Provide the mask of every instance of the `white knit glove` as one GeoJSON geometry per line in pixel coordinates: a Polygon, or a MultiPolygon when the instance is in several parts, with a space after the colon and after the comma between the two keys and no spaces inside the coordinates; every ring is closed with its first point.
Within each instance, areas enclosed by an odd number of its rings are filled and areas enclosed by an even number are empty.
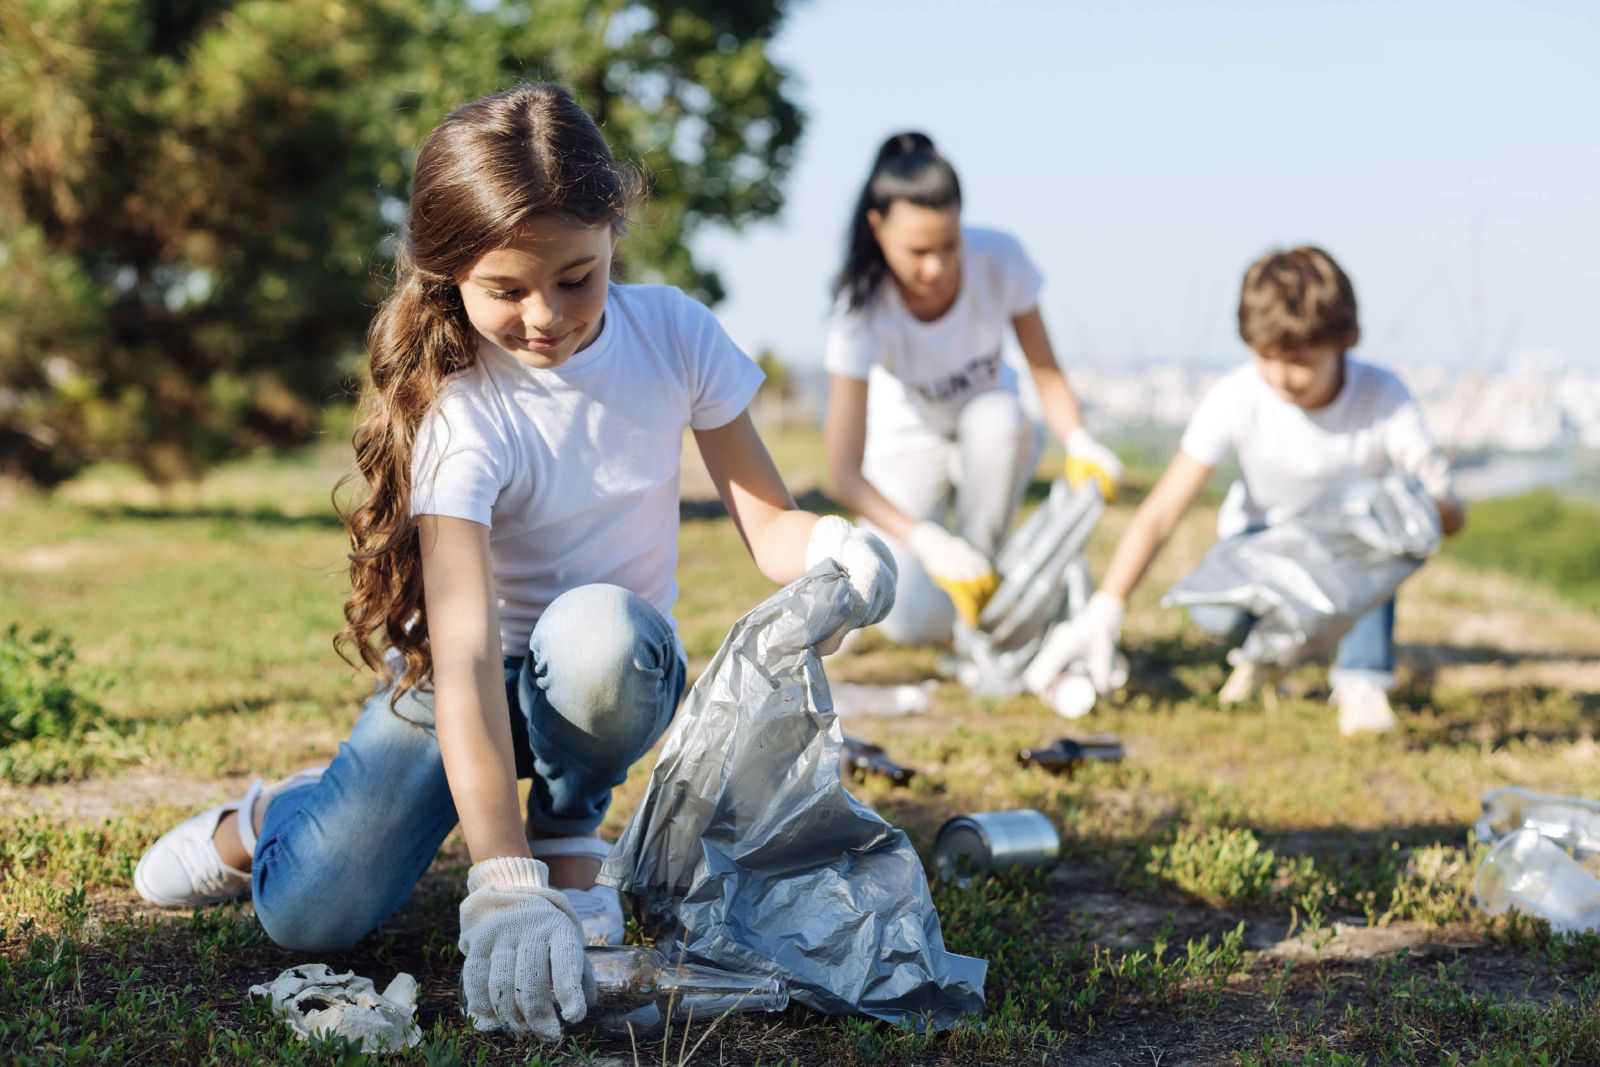
{"type": "Polygon", "coordinates": [[[546,865],[532,858],[511,856],[484,860],[469,869],[467,893],[460,906],[460,949],[464,955],[462,982],[466,1011],[478,1030],[530,1031],[540,1040],[553,1043],[562,1040],[562,1018],[570,1025],[582,1020],[596,995],[593,976],[585,958],[583,929],[565,894],[548,886],[546,865]]]}
{"type": "Polygon", "coordinates": [[[1024,682],[1031,691],[1042,696],[1053,693],[1053,683],[1073,662],[1083,662],[1096,692],[1106,695],[1115,687],[1117,649],[1124,610],[1123,602],[1105,593],[1095,593],[1081,613],[1052,627],[1024,675],[1024,682]]]}
{"type": "Polygon", "coordinates": [[[976,626],[982,610],[999,586],[999,577],[988,559],[964,539],[946,530],[935,522],[924,520],[913,527],[908,539],[909,546],[935,583],[949,595],[959,615],[970,626],[976,626]]]}
{"type": "Polygon", "coordinates": [[[893,606],[897,580],[897,567],[887,547],[881,539],[838,516],[825,516],[817,521],[808,539],[804,560],[807,571],[824,559],[833,559],[845,573],[853,590],[865,605],[864,611],[814,646],[820,655],[829,655],[836,651],[848,630],[872,625],[882,620],[893,606]]]}
{"type": "Polygon", "coordinates": [[[1066,476],[1070,486],[1075,490],[1091,479],[1097,483],[1103,500],[1113,501],[1124,476],[1123,465],[1114,453],[1095,439],[1085,427],[1081,426],[1069,433],[1064,443],[1067,453],[1066,476]]]}

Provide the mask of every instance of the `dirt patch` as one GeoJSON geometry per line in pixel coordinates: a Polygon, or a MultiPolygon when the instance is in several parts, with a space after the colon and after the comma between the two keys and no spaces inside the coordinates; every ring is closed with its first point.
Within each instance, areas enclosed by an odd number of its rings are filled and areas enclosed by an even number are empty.
{"type": "Polygon", "coordinates": [[[87,562],[103,558],[108,554],[107,546],[84,540],[75,540],[56,544],[35,546],[10,552],[0,557],[0,567],[17,572],[33,574],[58,573],[87,562]]]}
{"type": "Polygon", "coordinates": [[[140,768],[110,776],[38,786],[0,785],[0,815],[21,816],[43,813],[62,820],[100,822],[138,809],[161,806],[198,810],[242,797],[251,779],[243,776],[208,778],[177,771],[140,768]]]}

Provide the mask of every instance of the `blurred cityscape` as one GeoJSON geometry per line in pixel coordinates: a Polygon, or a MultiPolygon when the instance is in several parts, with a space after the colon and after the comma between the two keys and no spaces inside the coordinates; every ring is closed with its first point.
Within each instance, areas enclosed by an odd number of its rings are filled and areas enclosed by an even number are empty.
{"type": "MultiPolygon", "coordinates": [[[[1518,352],[1498,367],[1475,368],[1458,364],[1428,363],[1405,365],[1373,359],[1398,371],[1421,402],[1431,430],[1456,467],[1460,490],[1471,499],[1507,495],[1547,485],[1590,495],[1600,495],[1600,365],[1578,363],[1549,350],[1518,352]]],[[[1095,431],[1148,462],[1160,462],[1175,445],[1194,408],[1211,384],[1233,364],[1149,362],[1134,366],[1112,366],[1102,363],[1071,363],[1069,373],[1095,431]]],[[[788,414],[803,419],[822,417],[826,375],[811,367],[795,367],[790,372],[792,386],[788,414]]]]}

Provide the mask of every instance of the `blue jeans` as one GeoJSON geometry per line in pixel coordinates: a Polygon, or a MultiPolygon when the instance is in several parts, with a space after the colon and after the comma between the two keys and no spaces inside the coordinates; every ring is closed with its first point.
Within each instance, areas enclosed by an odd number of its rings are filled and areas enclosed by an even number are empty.
{"type": "MultiPolygon", "coordinates": [[[[273,942],[296,951],[317,952],[347,948],[403,906],[458,819],[435,736],[433,694],[412,689],[391,708],[387,689],[370,697],[351,735],[319,781],[280,793],[267,808],[251,866],[256,914],[273,942]]],[[[586,585],[559,596],[542,615],[530,638],[530,656],[504,659],[518,777],[533,777],[528,819],[534,830],[580,836],[599,827],[613,790],[667,728],[684,690],[685,672],[670,623],[643,599],[614,585],[586,585]]]]}
{"type": "MultiPolygon", "coordinates": [[[[1334,666],[1335,674],[1365,674],[1387,689],[1391,684],[1394,666],[1393,640],[1395,601],[1391,600],[1362,617],[1339,644],[1334,666]]],[[[1217,605],[1201,605],[1190,608],[1191,620],[1202,630],[1227,640],[1235,646],[1244,640],[1255,621],[1254,617],[1237,608],[1217,605]]]]}

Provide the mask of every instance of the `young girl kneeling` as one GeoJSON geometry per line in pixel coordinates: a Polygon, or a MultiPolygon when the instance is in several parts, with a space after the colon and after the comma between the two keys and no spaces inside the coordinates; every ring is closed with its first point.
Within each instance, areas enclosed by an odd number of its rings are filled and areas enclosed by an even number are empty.
{"type": "Polygon", "coordinates": [[[459,819],[473,861],[460,911],[465,1007],[480,1029],[529,1030],[549,1041],[586,1012],[585,942],[621,942],[624,927],[616,891],[594,885],[607,846],[595,836],[615,788],[669,725],[685,686],[685,657],[674,628],[681,436],[688,427],[758,569],[785,583],[826,557],[836,559],[865,603],[861,625],[878,621],[893,603],[895,569],[883,543],[843,521],[797,510],[745,412],[763,377],[704,307],[670,287],[610,283],[611,259],[638,181],[613,159],[595,123],[559,86],[520,86],[459,108],[434,130],[420,150],[395,285],[369,332],[371,382],[355,439],[357,464],[372,493],[350,517],[352,590],[339,640],[378,674],[379,686],[335,760],[192,818],[158,840],[137,865],[135,887],[151,903],[185,907],[251,895],[264,930],[280,945],[309,954],[347,948],[399,909],[459,819]],[[533,779],[524,820],[517,779],[533,779]]]}

